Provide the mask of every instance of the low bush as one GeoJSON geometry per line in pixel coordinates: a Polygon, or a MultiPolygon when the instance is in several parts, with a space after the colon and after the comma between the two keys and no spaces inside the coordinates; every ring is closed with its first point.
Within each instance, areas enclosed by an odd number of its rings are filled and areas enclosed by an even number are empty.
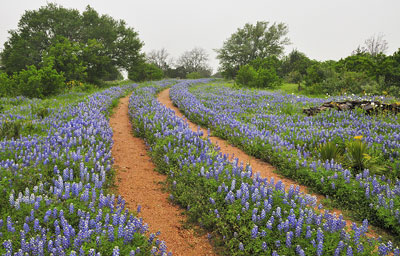
{"type": "Polygon", "coordinates": [[[7,121],[1,122],[0,127],[0,140],[5,139],[3,138],[9,139],[13,138],[16,139],[20,136],[22,127],[22,122],[20,121],[9,121],[5,120],[7,121]]]}
{"type": "Polygon", "coordinates": [[[25,70],[20,71],[20,72],[13,75],[12,79],[15,80],[17,89],[21,95],[32,98],[41,98],[53,95],[60,93],[64,89],[65,83],[65,79],[62,73],[58,73],[54,68],[53,70],[52,63],[39,69],[34,66],[30,66],[25,70]]]}
{"type": "Polygon", "coordinates": [[[164,74],[162,70],[155,65],[154,64],[144,63],[140,63],[142,64],[138,64],[134,69],[128,71],[128,77],[130,80],[139,82],[144,81],[161,80],[164,76],[164,74]]]}
{"type": "Polygon", "coordinates": [[[190,74],[189,72],[186,76],[187,79],[197,79],[202,78],[202,75],[198,72],[191,72],[190,74]]]}
{"type": "Polygon", "coordinates": [[[249,87],[262,88],[274,88],[282,84],[282,81],[276,73],[275,69],[271,68],[268,69],[261,67],[256,70],[254,67],[248,64],[241,67],[238,72],[236,78],[236,82],[241,85],[249,87]]]}

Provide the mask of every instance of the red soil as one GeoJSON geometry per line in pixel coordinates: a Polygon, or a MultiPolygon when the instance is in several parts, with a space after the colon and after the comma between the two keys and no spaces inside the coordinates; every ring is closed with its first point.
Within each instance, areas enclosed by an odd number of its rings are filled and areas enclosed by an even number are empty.
{"type": "Polygon", "coordinates": [[[149,228],[152,233],[161,231],[160,239],[166,242],[168,249],[172,251],[173,255],[215,255],[212,247],[205,236],[199,236],[191,229],[187,229],[182,226],[186,219],[183,215],[183,210],[177,206],[171,204],[168,199],[169,194],[162,191],[162,185],[166,180],[166,176],[155,172],[155,167],[147,153],[147,149],[143,140],[132,135],[132,127],[128,117],[128,108],[129,96],[121,99],[119,105],[110,119],[110,124],[113,130],[113,142],[112,155],[115,161],[113,166],[117,169],[116,180],[117,193],[121,195],[126,201],[127,208],[136,210],[138,205],[141,205],[141,211],[139,215],[145,222],[149,224],[149,228]]]}

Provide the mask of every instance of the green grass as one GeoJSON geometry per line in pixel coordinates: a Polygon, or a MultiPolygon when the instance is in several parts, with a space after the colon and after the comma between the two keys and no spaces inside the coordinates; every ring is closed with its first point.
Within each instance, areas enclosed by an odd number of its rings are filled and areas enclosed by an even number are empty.
{"type": "Polygon", "coordinates": [[[322,94],[315,94],[306,89],[305,85],[303,84],[301,84],[301,88],[302,88],[299,92],[299,86],[298,84],[288,83],[283,83],[282,85],[270,91],[279,91],[288,94],[300,95],[309,97],[314,98],[326,98],[326,95],[322,94]]]}
{"type": "Polygon", "coordinates": [[[279,87],[274,90],[278,90],[284,92],[288,94],[299,94],[300,92],[298,90],[298,84],[286,83],[284,83],[279,87]]]}

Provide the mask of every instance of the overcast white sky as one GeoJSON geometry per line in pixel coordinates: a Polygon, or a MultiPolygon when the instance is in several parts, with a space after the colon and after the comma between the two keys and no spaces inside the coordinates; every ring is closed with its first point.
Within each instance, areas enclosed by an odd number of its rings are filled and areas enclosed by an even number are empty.
{"type": "Polygon", "coordinates": [[[286,47],[286,52],[290,52],[293,48],[297,48],[311,58],[319,60],[338,59],[348,56],[354,49],[372,35],[382,33],[389,44],[388,55],[400,48],[400,0],[301,0],[196,0],[98,0],[94,1],[74,0],[59,0],[55,1],[33,0],[11,0],[1,6],[0,13],[0,48],[8,38],[8,30],[17,28],[17,22],[26,9],[37,9],[49,2],[54,2],[68,8],[74,8],[82,11],[89,4],[101,14],[108,14],[114,18],[124,20],[139,33],[139,37],[145,44],[143,49],[146,53],[153,49],[166,48],[172,57],[176,58],[185,51],[197,47],[202,47],[209,53],[211,66],[216,70],[218,64],[213,49],[220,48],[225,40],[240,27],[249,22],[254,23],[258,21],[283,22],[287,24],[289,28],[288,36],[291,40],[292,44],[286,47]]]}

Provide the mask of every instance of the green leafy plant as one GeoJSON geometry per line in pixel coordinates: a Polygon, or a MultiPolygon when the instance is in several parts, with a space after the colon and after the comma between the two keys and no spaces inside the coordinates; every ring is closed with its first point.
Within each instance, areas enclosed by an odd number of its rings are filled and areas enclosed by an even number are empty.
{"type": "Polygon", "coordinates": [[[46,63],[49,64],[38,69],[34,66],[30,66],[25,70],[14,74],[12,78],[16,82],[19,94],[32,98],[41,98],[60,93],[64,89],[65,85],[64,83],[65,79],[62,73],[58,73],[53,67],[52,63],[46,63]]]}
{"type": "Polygon", "coordinates": [[[329,141],[319,146],[318,151],[322,160],[329,160],[333,159],[336,162],[341,162],[343,159],[343,152],[344,152],[343,148],[334,141],[329,141]]]}
{"type": "Polygon", "coordinates": [[[198,79],[202,77],[202,75],[198,72],[192,72],[186,75],[187,80],[188,79],[198,79]]]}
{"type": "Polygon", "coordinates": [[[15,90],[12,89],[15,87],[15,81],[14,81],[5,73],[1,73],[0,76],[0,97],[10,97],[15,96],[15,90]]]}
{"type": "Polygon", "coordinates": [[[21,122],[17,121],[7,121],[7,120],[1,124],[0,129],[0,139],[6,138],[8,139],[13,138],[17,138],[21,134],[21,130],[22,126],[21,122]]]}
{"type": "Polygon", "coordinates": [[[237,83],[245,86],[259,88],[274,88],[282,84],[282,81],[277,74],[273,66],[267,67],[258,67],[257,69],[250,64],[248,64],[241,67],[238,71],[236,78],[237,83]]]}
{"type": "Polygon", "coordinates": [[[137,68],[128,71],[128,78],[134,81],[138,81],[140,82],[145,81],[158,80],[162,79],[164,75],[162,70],[155,65],[153,64],[146,63],[142,62],[144,63],[138,64],[137,68]]]}
{"type": "Polygon", "coordinates": [[[379,173],[385,168],[378,165],[378,158],[370,155],[368,149],[368,147],[366,143],[362,141],[362,136],[356,136],[354,140],[347,143],[346,151],[347,150],[346,156],[347,166],[351,168],[358,173],[362,172],[364,169],[368,169],[374,173],[379,173]]]}
{"type": "Polygon", "coordinates": [[[286,114],[287,115],[293,115],[301,113],[300,109],[296,106],[294,104],[288,103],[287,104],[283,104],[281,108],[282,113],[286,114]]]}

